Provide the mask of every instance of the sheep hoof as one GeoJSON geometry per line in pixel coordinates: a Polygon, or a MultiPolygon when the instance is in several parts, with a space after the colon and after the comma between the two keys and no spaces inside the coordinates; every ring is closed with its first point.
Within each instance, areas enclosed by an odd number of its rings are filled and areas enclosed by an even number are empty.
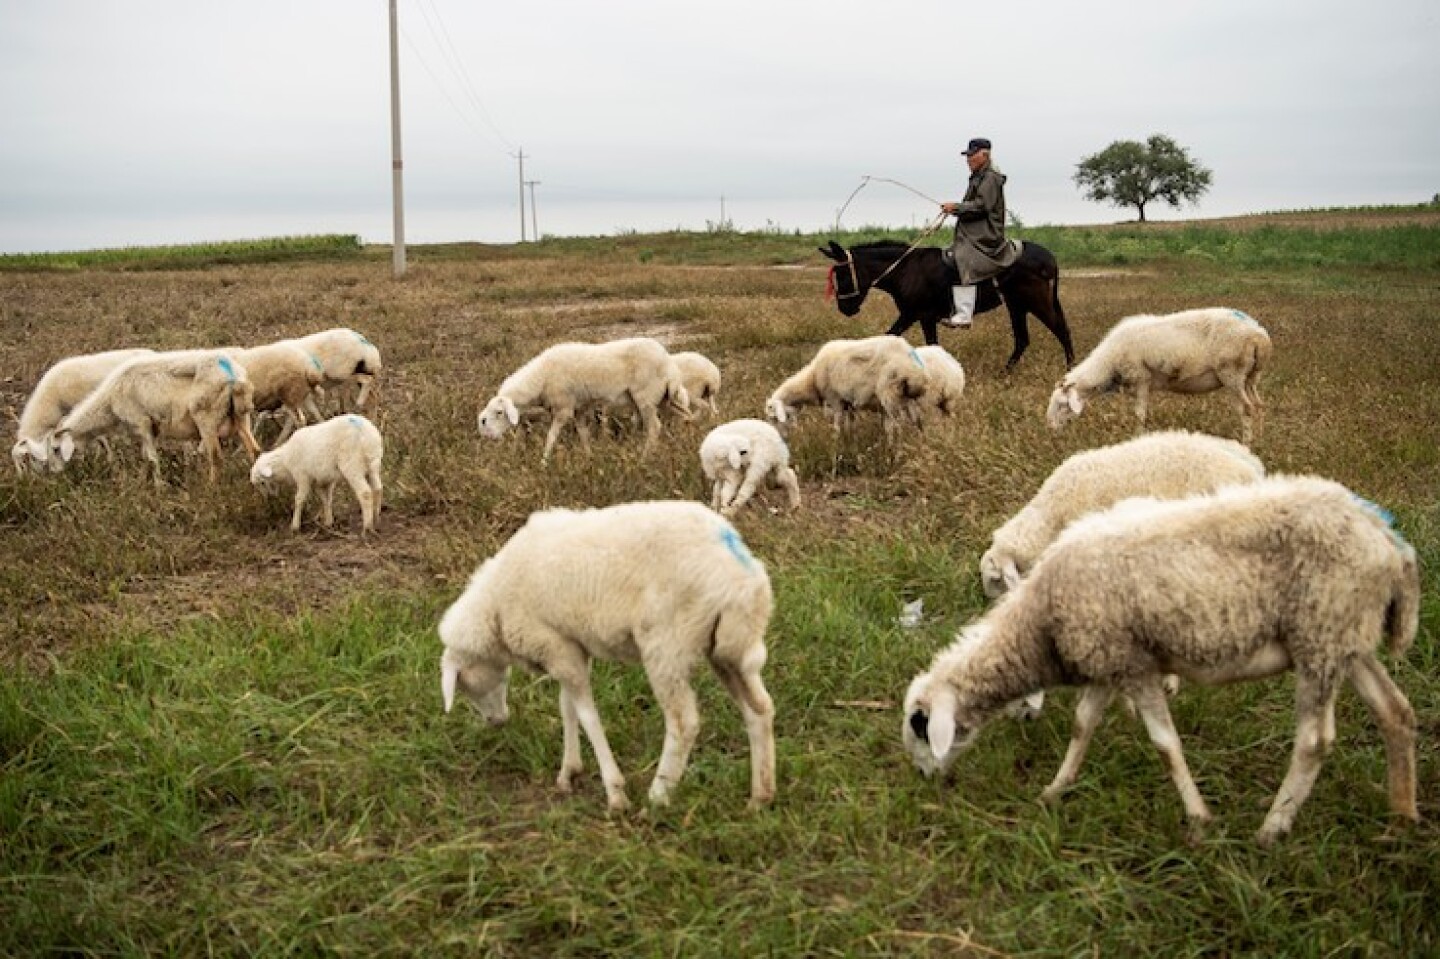
{"type": "Polygon", "coordinates": [[[765,808],[771,805],[774,800],[774,793],[768,793],[752,795],[746,807],[752,811],[757,811],[765,808]]]}
{"type": "Polygon", "coordinates": [[[1192,818],[1189,822],[1186,835],[1186,844],[1193,848],[1202,845],[1205,841],[1211,819],[1207,818],[1192,818]]]}
{"type": "Polygon", "coordinates": [[[1286,834],[1286,830],[1266,826],[1261,828],[1256,834],[1255,839],[1258,846],[1265,849],[1272,848],[1286,834]]]}
{"type": "Polygon", "coordinates": [[[608,810],[612,813],[623,813],[629,810],[630,806],[630,802],[624,791],[616,791],[607,794],[607,802],[608,810]]]}
{"type": "Polygon", "coordinates": [[[1043,790],[1040,796],[1041,803],[1047,806],[1052,807],[1057,806],[1060,802],[1066,790],[1066,787],[1053,785],[1043,790]]]}

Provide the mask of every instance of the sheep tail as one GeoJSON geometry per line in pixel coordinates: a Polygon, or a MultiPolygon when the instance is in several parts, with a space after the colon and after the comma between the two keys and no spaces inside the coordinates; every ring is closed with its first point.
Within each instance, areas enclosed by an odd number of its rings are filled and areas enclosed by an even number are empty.
{"type": "Polygon", "coordinates": [[[1420,602],[1420,579],[1416,551],[1407,544],[1398,544],[1401,553],[1402,567],[1386,613],[1386,631],[1387,645],[1391,654],[1398,657],[1404,655],[1411,645],[1418,631],[1420,602]]]}

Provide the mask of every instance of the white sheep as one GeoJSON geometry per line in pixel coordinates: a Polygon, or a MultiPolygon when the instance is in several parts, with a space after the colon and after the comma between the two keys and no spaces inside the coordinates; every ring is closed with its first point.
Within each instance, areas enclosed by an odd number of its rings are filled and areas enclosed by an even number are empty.
{"type": "Polygon", "coordinates": [[[689,416],[689,400],[674,360],[658,341],[642,336],[599,344],[563,343],[550,346],[505,379],[477,418],[481,435],[496,439],[521,422],[522,413],[537,407],[549,410],[551,420],[541,460],[546,463],[563,428],[572,422],[585,448],[589,447],[589,418],[575,413],[627,403],[638,412],[645,426],[645,450],[650,448],[661,431],[657,410],[665,402],[689,416]]]}
{"type": "Polygon", "coordinates": [[[953,415],[956,411],[963,394],[966,382],[963,368],[959,361],[943,347],[938,345],[926,345],[915,349],[923,364],[928,377],[928,385],[918,407],[919,412],[929,415],[953,415]]]}
{"type": "Polygon", "coordinates": [[[1212,817],[1186,766],[1160,681],[1167,672],[1205,685],[1264,678],[1289,670],[1295,674],[1297,731],[1292,763],[1256,838],[1267,845],[1289,831],[1335,736],[1334,703],[1344,681],[1349,679],[1378,722],[1387,749],[1389,804],[1394,813],[1415,821],[1415,713],[1374,654],[1383,632],[1393,655],[1403,654],[1418,630],[1419,576],[1415,552],[1392,530],[1378,509],[1334,482],[1311,477],[1275,477],[1180,500],[1132,499],[1070,525],[1025,580],[984,617],[979,641],[962,639],[913,681],[906,696],[902,738],[917,766],[927,773],[944,772],[1002,706],[1036,688],[1082,684],[1072,739],[1061,767],[1041,798],[1053,802],[1073,783],[1094,730],[1117,689],[1131,696],[1180,793],[1195,836],[1212,817]]]}
{"type": "Polygon", "coordinates": [[[691,404],[708,403],[712,416],[718,416],[719,412],[716,397],[721,387],[721,374],[717,365],[701,353],[691,351],[671,354],[678,367],[691,404]]]}
{"type": "Polygon", "coordinates": [[[129,360],[111,372],[79,405],[62,419],[50,436],[51,455],[68,465],[78,444],[118,429],[128,428],[140,439],[144,456],[152,463],[156,486],[164,486],[157,445],[159,439],[199,440],[208,460],[210,480],[217,480],[221,438],[238,434],[252,458],[260,451],[249,426],[253,409],[253,387],[243,366],[223,351],[199,350],[157,354],[129,360]]]}
{"type": "Polygon", "coordinates": [[[12,448],[12,459],[18,472],[24,473],[26,468],[60,470],[64,465],[59,459],[50,457],[49,434],[62,419],[89,394],[110,372],[129,360],[152,354],[152,350],[137,348],[116,350],[65,358],[57,362],[45,372],[28,398],[19,420],[16,442],[12,448]]]}
{"type": "Polygon", "coordinates": [[[808,364],[783,382],[765,402],[766,416],[784,429],[794,417],[797,407],[821,404],[831,416],[835,429],[839,431],[853,411],[878,409],[882,411],[887,435],[892,435],[904,418],[917,419],[911,405],[924,395],[929,382],[924,363],[915,349],[899,336],[882,335],[858,340],[832,340],[823,345],[808,364]]]}
{"type": "Polygon", "coordinates": [[[547,674],[559,682],[565,748],[556,786],[567,794],[582,764],[577,724],[584,729],[594,751],[610,809],[626,809],[625,780],[612,755],[591,692],[589,673],[592,659],[641,661],[665,717],[665,742],[649,795],[650,802],[664,805],[684,772],[698,729],[699,717],[690,677],[697,665],[707,659],[743,716],[750,746],[752,807],[768,804],[775,794],[773,704],[760,676],[767,655],[764,639],[773,603],[768,575],[728,522],[696,502],[642,502],[584,511],[556,509],[534,514],[500,551],[484,562],[440,622],[442,695],[448,713],[459,689],[486,720],[496,725],[508,719],[506,693],[509,668],[516,663],[547,674]]]}
{"type": "Polygon", "coordinates": [[[286,415],[286,422],[276,444],[284,442],[296,428],[307,423],[306,407],[316,408],[313,395],[327,379],[324,367],[319,358],[293,340],[286,340],[250,348],[227,351],[244,367],[254,388],[254,402],[257,413],[279,411],[286,415]]]}
{"type": "Polygon", "coordinates": [[[703,473],[711,483],[713,509],[730,518],[744,506],[761,486],[785,489],[791,510],[800,506],[800,493],[797,475],[789,463],[789,449],[775,427],[766,422],[754,419],[739,419],[717,426],[707,435],[700,446],[699,455],[703,473]]]}
{"type": "Polygon", "coordinates": [[[1030,501],[992,534],[991,544],[980,560],[981,583],[986,595],[993,600],[1018,584],[1044,551],[1065,528],[1083,515],[1105,509],[1124,499],[1141,496],[1169,499],[1215,490],[1227,484],[1252,482],[1265,476],[1264,466],[1245,446],[1235,441],[1187,431],[1165,431],[1074,454],[1053,470],[1030,501]]]}
{"type": "Polygon", "coordinates": [[[1158,316],[1132,316],[1117,323],[1086,358],[1067,373],[1052,393],[1047,412],[1048,424],[1056,430],[1081,413],[1090,397],[1116,390],[1133,392],[1139,429],[1144,430],[1151,389],[1183,394],[1201,394],[1224,388],[1233,392],[1242,419],[1242,441],[1251,443],[1263,406],[1257,383],[1271,353],[1270,337],[1257,321],[1240,311],[1226,308],[1206,308],[1158,316]]]}
{"type": "MultiPolygon", "coordinates": [[[[340,396],[342,410],[349,407],[368,413],[371,409],[371,400],[377,380],[383,371],[382,359],[378,347],[364,335],[351,328],[334,328],[287,341],[297,345],[319,360],[325,375],[323,388],[340,396]],[[348,394],[351,387],[358,388],[352,403],[348,394]]],[[[306,403],[306,413],[314,420],[323,418],[312,396],[306,403]]]]}
{"type": "Polygon", "coordinates": [[[294,483],[296,490],[291,525],[292,532],[300,530],[304,506],[313,487],[318,487],[321,495],[322,522],[327,528],[333,525],[333,498],[336,485],[343,480],[351,487],[361,508],[363,533],[374,531],[382,506],[383,490],[381,476],[383,441],[379,430],[366,417],[350,413],[298,429],[280,446],[259,456],[251,468],[251,483],[268,493],[280,482],[294,483]]]}

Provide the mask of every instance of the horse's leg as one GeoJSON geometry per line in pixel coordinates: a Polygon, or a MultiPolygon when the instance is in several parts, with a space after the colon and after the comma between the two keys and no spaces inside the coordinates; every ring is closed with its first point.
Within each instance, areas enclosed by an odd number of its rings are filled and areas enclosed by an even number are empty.
{"type": "Polygon", "coordinates": [[[1012,352],[1006,363],[1005,369],[1007,373],[1011,371],[1029,346],[1029,340],[1026,309],[1008,297],[1005,302],[1010,317],[1014,344],[1012,352]]]}
{"type": "Polygon", "coordinates": [[[1046,281],[1034,284],[1040,288],[1036,301],[1036,306],[1032,311],[1061,344],[1065,354],[1067,369],[1074,365],[1074,352],[1068,324],[1058,298],[1058,278],[1052,282],[1046,281]]]}
{"type": "Polygon", "coordinates": [[[939,345],[937,321],[933,318],[927,317],[920,320],[926,345],[939,345]]]}
{"type": "MultiPolygon", "coordinates": [[[[887,335],[893,335],[900,336],[912,326],[913,326],[916,320],[912,317],[908,317],[902,312],[887,331],[887,335]]],[[[927,336],[933,336],[933,322],[928,329],[927,336]]],[[[934,340],[927,339],[927,343],[932,343],[937,342],[934,340]]]]}

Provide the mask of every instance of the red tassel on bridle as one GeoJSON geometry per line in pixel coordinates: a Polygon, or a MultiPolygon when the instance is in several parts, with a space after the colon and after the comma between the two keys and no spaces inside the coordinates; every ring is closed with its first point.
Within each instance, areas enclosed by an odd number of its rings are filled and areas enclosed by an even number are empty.
{"type": "Polygon", "coordinates": [[[836,267],[832,264],[829,268],[827,276],[827,283],[825,296],[827,300],[831,300],[835,299],[836,292],[835,277],[835,271],[836,267]]]}

